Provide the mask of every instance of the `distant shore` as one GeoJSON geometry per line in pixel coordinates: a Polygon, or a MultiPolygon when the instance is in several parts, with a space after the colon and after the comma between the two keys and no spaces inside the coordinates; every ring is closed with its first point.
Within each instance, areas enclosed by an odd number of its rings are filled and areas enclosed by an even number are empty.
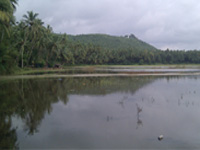
{"type": "Polygon", "coordinates": [[[123,77],[130,76],[181,76],[196,75],[200,75],[200,65],[125,65],[127,66],[119,65],[105,65],[103,66],[76,66],[72,67],[56,68],[47,68],[35,69],[27,68],[23,70],[20,70],[20,71],[13,75],[0,76],[0,80],[20,79],[37,78],[53,78],[74,77],[102,77],[121,76],[125,76],[123,77]]]}
{"type": "Polygon", "coordinates": [[[200,64],[181,64],[165,65],[157,64],[155,65],[89,65],[71,66],[64,66],[60,68],[27,68],[20,70],[16,71],[14,75],[29,74],[39,73],[58,72],[64,72],[70,70],[77,70],[94,71],[96,69],[101,68],[99,69],[112,68],[110,69],[114,68],[135,69],[200,69],[200,64]]]}

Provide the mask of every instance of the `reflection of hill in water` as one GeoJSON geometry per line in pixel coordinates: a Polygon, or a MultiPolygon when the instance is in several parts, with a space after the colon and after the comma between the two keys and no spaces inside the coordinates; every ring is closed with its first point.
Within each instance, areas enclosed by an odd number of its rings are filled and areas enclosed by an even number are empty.
{"type": "Polygon", "coordinates": [[[40,124],[46,113],[50,113],[52,110],[51,104],[61,101],[67,105],[68,99],[68,95],[72,94],[103,95],[115,92],[129,92],[133,93],[140,88],[145,85],[149,83],[155,79],[155,77],[98,77],[92,77],[88,78],[74,78],[52,79],[26,79],[8,81],[0,83],[0,98],[1,96],[0,105],[0,149],[12,149],[13,147],[17,147],[17,140],[16,129],[13,129],[11,120],[12,116],[16,116],[21,118],[25,125],[24,130],[29,134],[34,134],[40,124]]]}
{"type": "Polygon", "coordinates": [[[66,83],[72,82],[70,88],[73,88],[71,89],[76,91],[72,92],[74,94],[101,95],[103,95],[115,92],[129,92],[133,93],[140,88],[145,85],[149,83],[155,79],[155,77],[107,77],[99,78],[96,77],[92,78],[78,78],[70,79],[68,82],[67,79],[62,82],[68,84],[66,83]]]}

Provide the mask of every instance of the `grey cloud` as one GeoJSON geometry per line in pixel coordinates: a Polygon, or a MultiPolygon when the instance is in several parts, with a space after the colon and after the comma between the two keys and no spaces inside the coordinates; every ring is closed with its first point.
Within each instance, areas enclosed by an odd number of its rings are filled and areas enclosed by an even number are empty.
{"type": "Polygon", "coordinates": [[[197,0],[147,0],[79,0],[33,0],[22,1],[19,1],[19,6],[16,13],[17,18],[20,19],[22,15],[26,13],[26,11],[31,10],[40,14],[39,16],[46,24],[50,24],[54,29],[55,32],[71,34],[104,33],[114,35],[123,35],[133,33],[141,39],[159,48],[164,49],[168,48],[173,49],[200,49],[200,44],[198,41],[200,33],[200,2],[197,0]]]}

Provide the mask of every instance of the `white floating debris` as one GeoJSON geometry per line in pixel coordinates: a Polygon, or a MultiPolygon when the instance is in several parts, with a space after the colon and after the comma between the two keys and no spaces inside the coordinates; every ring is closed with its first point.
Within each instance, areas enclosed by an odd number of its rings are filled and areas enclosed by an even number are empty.
{"type": "Polygon", "coordinates": [[[160,135],[158,138],[159,142],[160,141],[163,139],[163,135],[160,135]]]}

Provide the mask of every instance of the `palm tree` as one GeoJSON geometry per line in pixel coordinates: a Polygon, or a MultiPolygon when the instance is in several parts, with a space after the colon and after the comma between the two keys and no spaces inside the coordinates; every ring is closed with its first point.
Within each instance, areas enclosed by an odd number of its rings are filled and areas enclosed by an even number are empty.
{"type": "Polygon", "coordinates": [[[10,27],[13,22],[14,22],[14,18],[13,14],[16,8],[15,5],[17,4],[17,0],[0,0],[0,67],[1,73],[11,72],[15,62],[14,61],[15,55],[16,57],[14,50],[10,48],[12,44],[11,45],[10,34],[10,27]],[[5,37],[6,35],[6,39],[5,37]]]}
{"type": "Polygon", "coordinates": [[[28,15],[23,15],[24,19],[20,24],[24,26],[21,26],[22,30],[21,31],[23,35],[23,39],[21,43],[21,68],[25,67],[24,66],[24,50],[25,46],[27,43],[28,39],[32,33],[33,29],[33,25],[34,25],[38,15],[37,12],[35,15],[32,11],[28,11],[27,14],[28,15]]]}
{"type": "Polygon", "coordinates": [[[24,21],[23,19],[24,26],[25,24],[24,33],[24,39],[25,43],[21,46],[21,65],[22,69],[24,67],[23,60],[24,48],[26,44],[29,48],[27,52],[26,50],[27,56],[27,63],[31,62],[31,57],[33,53],[34,48],[35,50],[34,54],[36,55],[41,48],[43,43],[41,41],[43,38],[44,32],[46,31],[44,26],[42,25],[44,24],[41,20],[37,18],[38,16],[38,14],[33,12],[34,11],[28,11],[26,15],[23,15],[24,21]]]}
{"type": "Polygon", "coordinates": [[[0,0],[0,21],[1,23],[5,22],[9,22],[13,14],[13,13],[15,10],[16,9],[15,4],[17,4],[16,0],[0,0]]]}
{"type": "Polygon", "coordinates": [[[17,0],[10,0],[10,2],[14,11],[16,10],[17,0]]]}
{"type": "Polygon", "coordinates": [[[37,13],[33,13],[33,11],[29,11],[28,10],[27,15],[23,15],[24,21],[26,25],[30,27],[33,26],[39,14],[37,13]]]}
{"type": "Polygon", "coordinates": [[[4,32],[6,32],[9,36],[9,31],[10,21],[11,23],[14,19],[13,14],[16,9],[16,6],[14,5],[17,5],[17,0],[0,0],[0,27],[1,35],[1,39],[0,41],[2,41],[4,36],[4,32]]]}

